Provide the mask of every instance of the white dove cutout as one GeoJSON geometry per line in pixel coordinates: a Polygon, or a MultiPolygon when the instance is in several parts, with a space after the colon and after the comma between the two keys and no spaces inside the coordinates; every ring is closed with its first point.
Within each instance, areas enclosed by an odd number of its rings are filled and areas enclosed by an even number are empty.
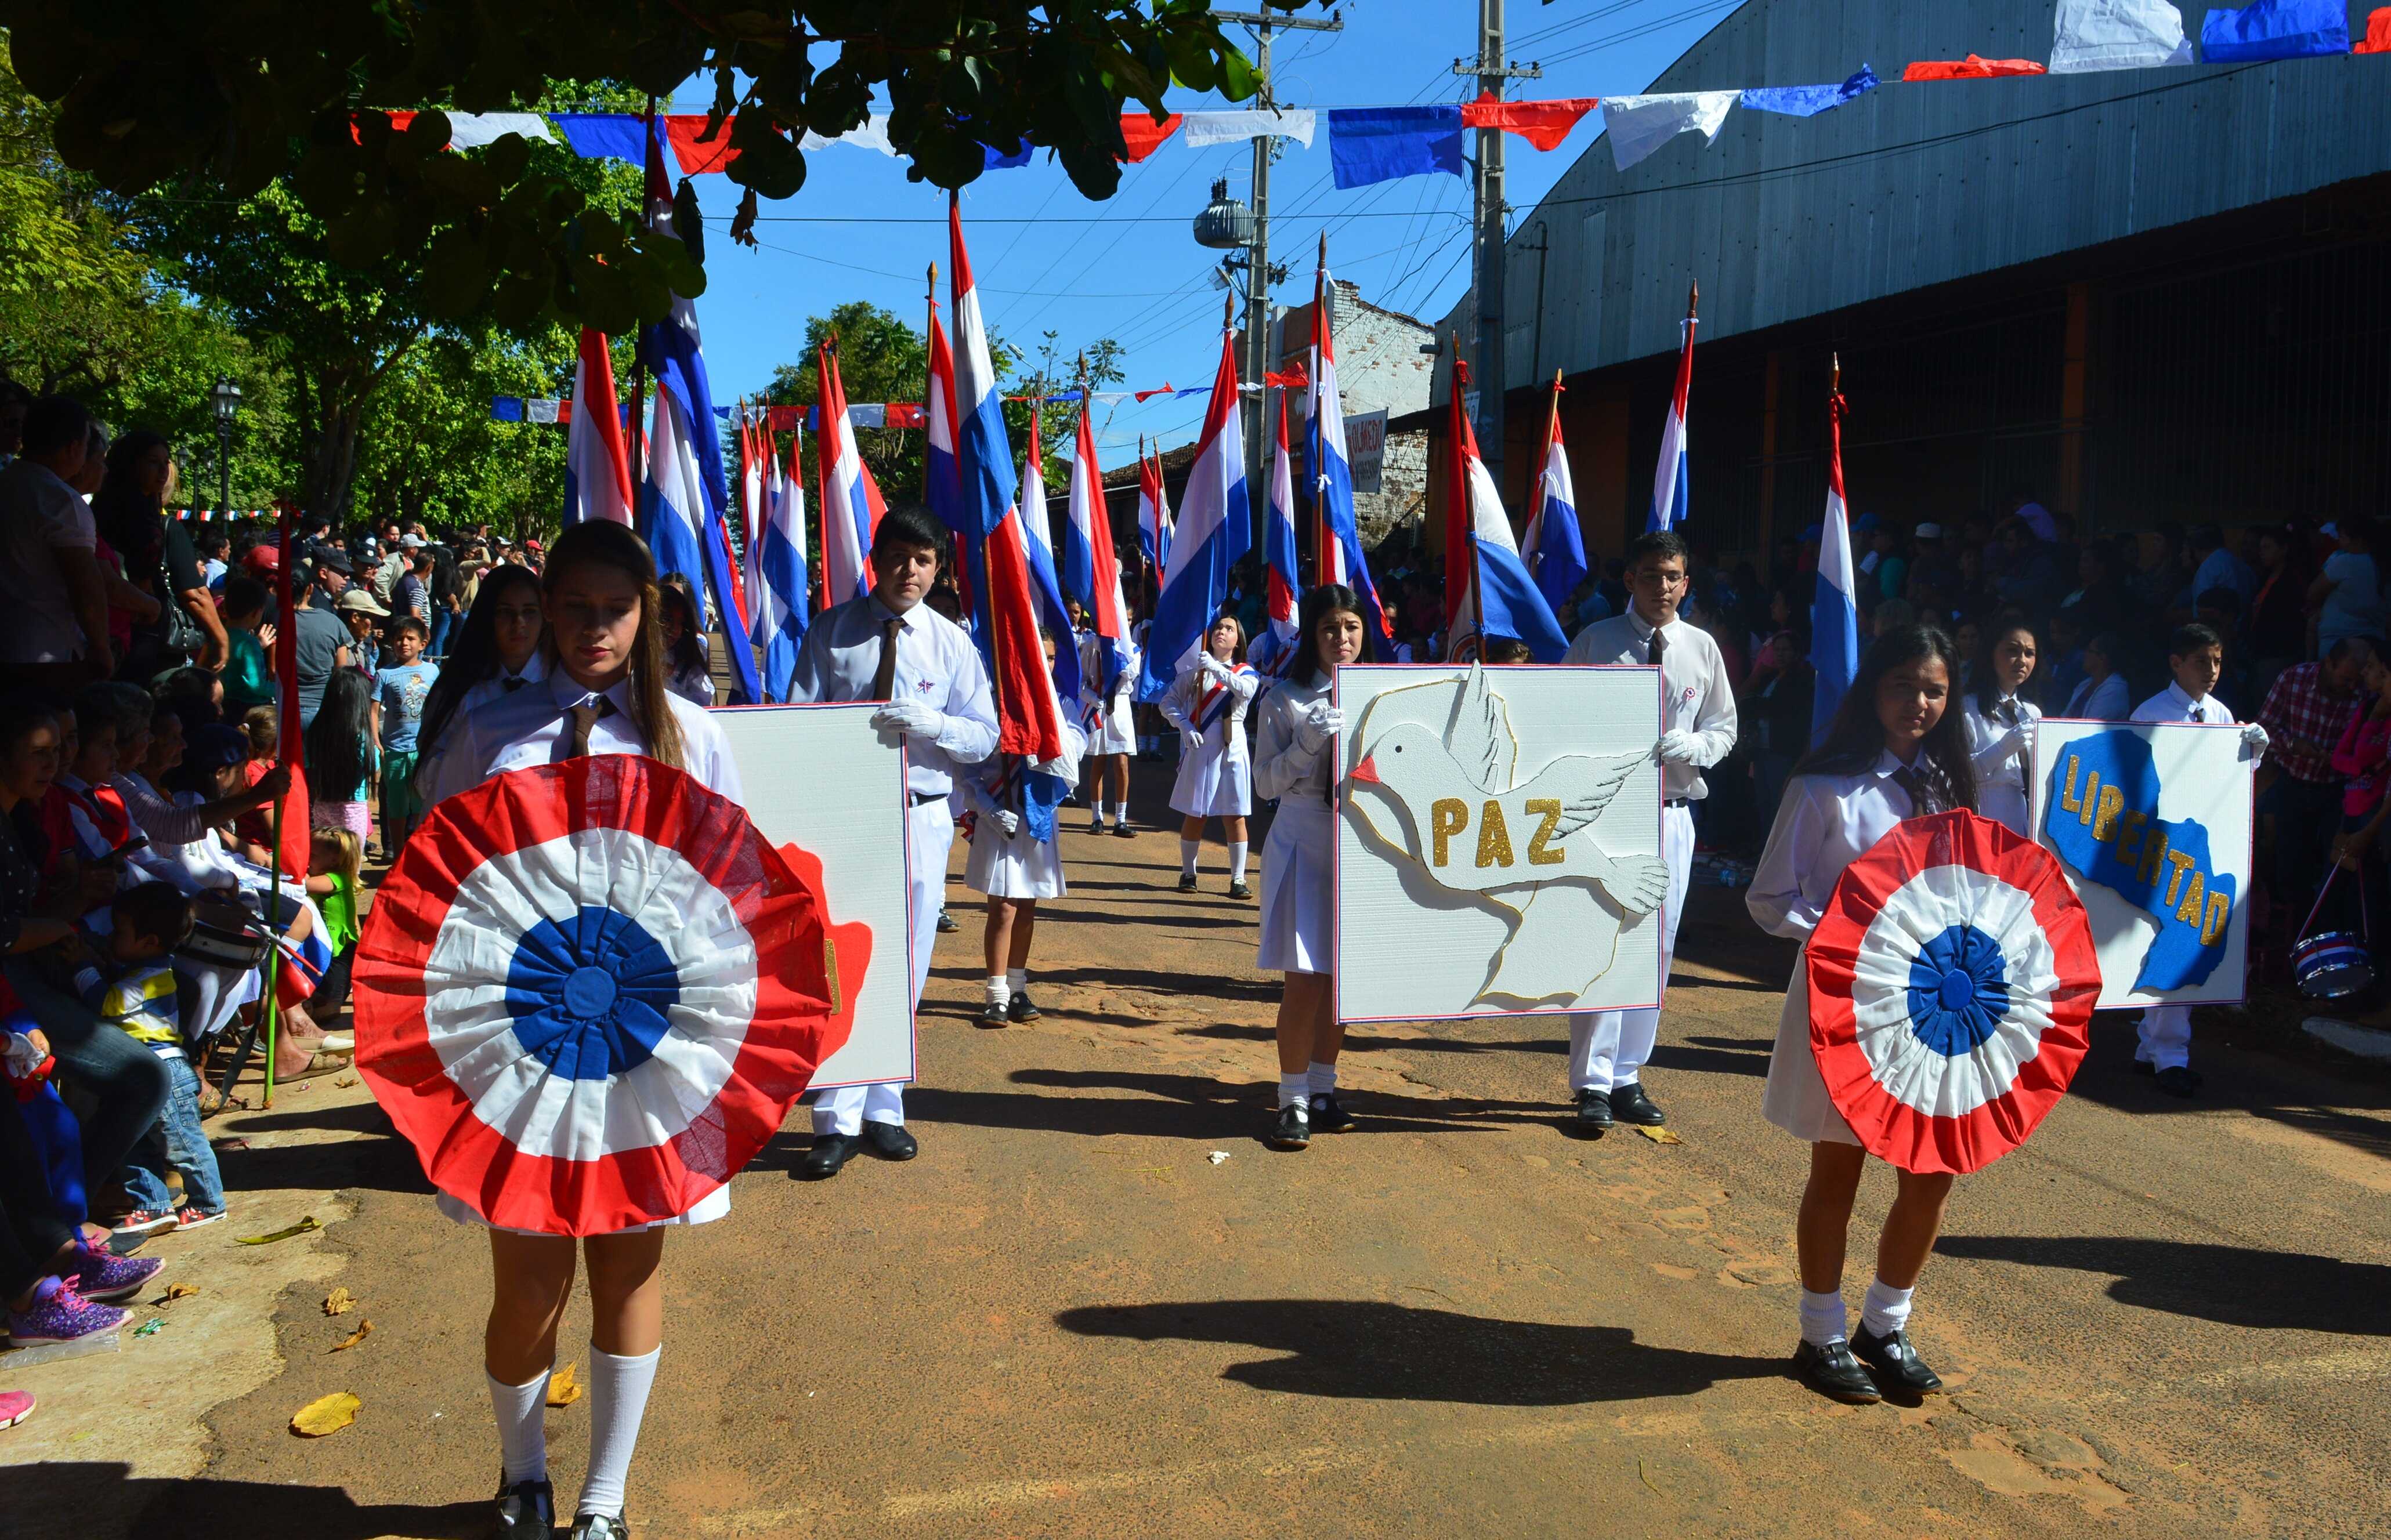
{"type": "Polygon", "coordinates": [[[1488,906],[1505,918],[1510,930],[1470,1005],[1529,1008],[1573,1003],[1611,969],[1622,924],[1656,910],[1666,897],[1668,868],[1655,856],[1609,854],[1594,839],[1593,827],[1632,775],[1651,761],[1649,751],[1613,756],[1562,754],[1520,777],[1519,743],[1505,699],[1493,690],[1481,665],[1461,681],[1448,679],[1384,692],[1374,699],[1349,738],[1358,755],[1348,773],[1346,804],[1360,832],[1401,861],[1406,886],[1434,901],[1488,906]],[[1442,734],[1420,722],[1415,691],[1453,691],[1454,702],[1442,734]]]}

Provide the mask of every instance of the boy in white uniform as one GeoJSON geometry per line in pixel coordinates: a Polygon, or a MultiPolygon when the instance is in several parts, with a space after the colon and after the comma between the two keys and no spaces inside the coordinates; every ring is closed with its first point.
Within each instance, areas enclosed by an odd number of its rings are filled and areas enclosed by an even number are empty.
{"type": "MultiPolygon", "coordinates": [[[[1663,995],[1690,874],[1696,832],[1689,804],[1708,795],[1700,770],[1725,760],[1735,745],[1738,723],[1733,684],[1714,640],[1676,614],[1687,586],[1687,548],[1682,537],[1665,530],[1640,535],[1626,547],[1624,571],[1633,596],[1626,613],[1590,624],[1577,635],[1565,659],[1566,665],[1660,665],[1663,695],[1661,737],[1655,750],[1662,766],[1661,853],[1671,876],[1663,909],[1660,980],[1663,995]]],[[[1596,1136],[1618,1122],[1658,1127],[1666,1119],[1640,1084],[1640,1073],[1655,1046],[1660,1010],[1582,1012],[1571,1017],[1570,1077],[1577,1098],[1576,1128],[1596,1136]]]]}
{"type": "MultiPolygon", "coordinates": [[[[2221,636],[2206,624],[2191,623],[2176,629],[2169,646],[2169,663],[2175,681],[2165,690],[2141,702],[2131,713],[2132,722],[2230,725],[2237,721],[2231,712],[2210,694],[2221,674],[2224,648],[2221,636]]],[[[2178,1097],[2191,1097],[2199,1090],[2203,1078],[2188,1065],[2191,1013],[2187,1006],[2154,1006],[2141,1011],[2135,1072],[2154,1074],[2159,1089],[2178,1097]]],[[[2242,727],[2244,758],[2262,758],[2269,738],[2264,727],[2252,723],[2242,727]]]]}
{"type": "MultiPolygon", "coordinates": [[[[989,676],[969,635],[924,603],[950,539],[942,525],[921,507],[889,508],[874,532],[871,558],[875,582],[871,593],[826,610],[809,628],[793,674],[789,699],[797,702],[886,701],[871,720],[875,728],[901,732],[906,741],[910,808],[907,816],[914,1004],[917,1007],[932,957],[954,827],[949,802],[955,766],[985,761],[997,747],[998,725],[989,676]]],[[[813,1107],[815,1140],[801,1162],[801,1174],[815,1180],[834,1176],[861,1147],[892,1161],[911,1159],[918,1143],[903,1127],[902,1084],[826,1089],[813,1107]]]]}

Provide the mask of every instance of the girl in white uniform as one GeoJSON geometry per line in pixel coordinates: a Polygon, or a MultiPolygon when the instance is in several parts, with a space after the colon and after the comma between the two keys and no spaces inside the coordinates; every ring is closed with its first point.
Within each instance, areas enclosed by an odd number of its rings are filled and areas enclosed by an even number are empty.
{"type": "MultiPolygon", "coordinates": [[[[1040,840],[1027,826],[1021,789],[1027,772],[1053,776],[1067,786],[1076,786],[1087,737],[1067,717],[1061,723],[1062,754],[1027,766],[1010,755],[957,772],[954,784],[965,805],[976,815],[964,875],[967,886],[989,896],[983,949],[987,976],[981,1023],[990,1027],[1037,1020],[1041,1014],[1027,995],[1027,973],[1039,899],[1062,897],[1067,892],[1057,839],[1040,840]]],[[[1055,644],[1051,635],[1044,636],[1050,670],[1055,644]]]]}
{"type": "Polygon", "coordinates": [[[1196,868],[1206,820],[1221,817],[1229,853],[1230,897],[1241,899],[1252,896],[1245,879],[1252,776],[1244,722],[1260,684],[1259,674],[1246,663],[1247,641],[1241,622],[1232,614],[1215,620],[1194,663],[1183,670],[1159,706],[1164,716],[1182,731],[1182,758],[1170,805],[1183,815],[1181,892],[1194,892],[1197,887],[1196,868]]]}
{"type": "Polygon", "coordinates": [[[1988,644],[1970,670],[1963,721],[1978,789],[1978,811],[2023,837],[2032,838],[2029,826],[2034,725],[2044,713],[2020,693],[2037,668],[2037,637],[2023,619],[1996,622],[1985,638],[1988,644]]]}
{"type": "Polygon", "coordinates": [[[1320,584],[1306,592],[1299,610],[1299,641],[1287,672],[1261,702],[1254,776],[1258,794],[1279,802],[1263,853],[1258,968],[1286,974],[1276,1026],[1280,1087],[1269,1145],[1277,1149],[1304,1149],[1312,1131],[1345,1132],[1354,1125],[1335,1098],[1336,1067],[1344,1033],[1333,1009],[1334,874],[1340,713],[1332,701],[1336,669],[1364,656],[1365,630],[1359,596],[1343,585],[1320,584]]]}
{"type": "Polygon", "coordinates": [[[1138,748],[1134,720],[1134,686],[1142,662],[1142,650],[1133,640],[1120,644],[1127,660],[1109,695],[1103,688],[1105,640],[1092,630],[1083,630],[1079,643],[1082,687],[1081,697],[1089,768],[1090,832],[1103,832],[1107,811],[1112,818],[1112,832],[1122,839],[1134,837],[1127,820],[1129,788],[1129,757],[1138,748]]]}
{"type": "MultiPolygon", "coordinates": [[[[488,702],[462,719],[426,788],[427,806],[498,774],[587,753],[637,753],[679,768],[721,795],[741,801],[743,790],[726,742],[704,711],[668,691],[656,569],[647,546],[626,526],[597,520],[572,526],[557,542],[542,578],[551,669],[546,681],[488,702]]],[[[675,1218],[581,1239],[591,1299],[590,1453],[573,1534],[575,1540],[620,1540],[627,1474],[659,1357],[664,1304],[660,1268],[665,1226],[718,1219],[730,1207],[726,1186],[675,1218]]],[[[485,1369],[497,1418],[503,1467],[498,1502],[501,1535],[547,1538],[554,1521],[543,1427],[547,1383],[577,1262],[574,1238],[491,1228],[492,1302],[485,1341],[485,1369]]],[[[487,1223],[444,1193],[440,1210],[461,1223],[487,1223]]]]}
{"type": "Polygon", "coordinates": [[[689,590],[676,581],[661,587],[661,608],[667,687],[672,693],[704,709],[715,703],[715,687],[710,674],[708,635],[698,627],[696,605],[689,590]]]}
{"type": "MultiPolygon", "coordinates": [[[[1871,646],[1822,743],[1797,764],[1746,898],[1751,918],[1771,933],[1807,943],[1845,869],[1903,819],[1975,803],[1973,769],[1953,694],[1958,661],[1953,643],[1937,629],[1913,625],[1890,632],[1871,646]]],[[[1952,1176],[1896,1172],[1897,1193],[1885,1221],[1857,1338],[1849,1338],[1842,1286],[1848,1225],[1867,1155],[1831,1100],[1811,1048],[1806,970],[1798,961],[1782,1007],[1763,1102],[1766,1119],[1812,1145],[1810,1172],[1798,1217],[1802,1341],[1792,1359],[1796,1375],[1823,1394],[1857,1405],[1878,1401],[1886,1388],[1913,1395],[1939,1390],[1941,1381],[1913,1351],[1905,1333],[1912,1291],[1940,1229],[1952,1176]]]]}

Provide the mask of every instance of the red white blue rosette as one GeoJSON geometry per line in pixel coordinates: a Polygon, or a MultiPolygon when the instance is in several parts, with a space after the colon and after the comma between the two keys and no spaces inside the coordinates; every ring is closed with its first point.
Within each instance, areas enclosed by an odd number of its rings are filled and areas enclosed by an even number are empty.
{"type": "Polygon", "coordinates": [[[509,773],[439,803],[411,838],[374,902],[355,958],[357,1064],[381,1104],[417,1149],[432,1182],[498,1226],[571,1236],[600,1234],[680,1216],[746,1164],[778,1130],[790,1105],[847,1033],[833,1014],[821,898],[736,805],[682,772],[639,756],[584,757],[509,773]]]}
{"type": "Polygon", "coordinates": [[[1812,1046],[1829,1094],[1865,1149],[1900,1168],[1918,1173],[1973,1172],[2023,1143],[2065,1091],[2087,1048],[2100,979],[2086,911],[2050,853],[1973,812],[1957,811],[1903,822],[1845,870],[1806,951],[1812,1046]]]}

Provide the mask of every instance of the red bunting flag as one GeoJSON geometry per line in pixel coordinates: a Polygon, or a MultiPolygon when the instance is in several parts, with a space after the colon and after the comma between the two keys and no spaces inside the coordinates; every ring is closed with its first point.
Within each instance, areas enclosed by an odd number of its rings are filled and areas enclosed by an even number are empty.
{"type": "Polygon", "coordinates": [[[1971,53],[1964,60],[1912,62],[1906,66],[1902,78],[1906,83],[2039,75],[2047,73],[2047,67],[2039,62],[2023,59],[1986,59],[1971,53]]]}
{"type": "Polygon", "coordinates": [[[1543,101],[1504,101],[1488,93],[1462,106],[1462,120],[1465,127],[1500,129],[1521,136],[1539,150],[1549,151],[1559,147],[1581,119],[1600,105],[1597,97],[1564,98],[1543,101]]]}

